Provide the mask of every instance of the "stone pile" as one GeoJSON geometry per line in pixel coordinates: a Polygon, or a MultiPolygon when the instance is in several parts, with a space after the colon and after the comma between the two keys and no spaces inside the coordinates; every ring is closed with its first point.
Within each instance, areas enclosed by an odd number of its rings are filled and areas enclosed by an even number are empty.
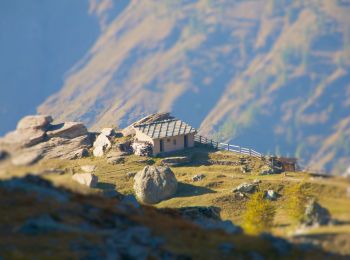
{"type": "Polygon", "coordinates": [[[320,205],[315,199],[311,199],[306,206],[304,216],[304,218],[302,222],[302,225],[307,226],[318,226],[330,224],[331,218],[329,211],[325,208],[320,205]]]}
{"type": "Polygon", "coordinates": [[[66,122],[58,124],[52,124],[53,120],[51,116],[43,115],[30,115],[32,116],[27,116],[20,120],[15,131],[10,132],[2,138],[0,138],[0,150],[4,151],[10,155],[13,164],[19,166],[23,166],[32,164],[42,159],[52,159],[56,158],[63,159],[75,159],[83,157],[89,154],[88,150],[91,146],[91,142],[89,134],[86,127],[81,122],[66,122]]]}
{"type": "Polygon", "coordinates": [[[153,152],[153,147],[151,143],[146,142],[142,143],[138,142],[136,142],[132,144],[132,148],[135,155],[142,156],[152,156],[153,152]]]}

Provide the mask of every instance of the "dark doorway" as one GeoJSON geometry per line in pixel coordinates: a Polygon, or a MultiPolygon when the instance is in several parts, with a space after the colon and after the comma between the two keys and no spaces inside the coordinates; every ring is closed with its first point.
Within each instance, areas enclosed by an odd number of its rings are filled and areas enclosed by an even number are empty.
{"type": "Polygon", "coordinates": [[[164,152],[164,140],[161,139],[160,142],[160,152],[164,152]]]}
{"type": "Polygon", "coordinates": [[[187,148],[188,146],[188,137],[186,134],[184,137],[184,148],[187,148]]]}

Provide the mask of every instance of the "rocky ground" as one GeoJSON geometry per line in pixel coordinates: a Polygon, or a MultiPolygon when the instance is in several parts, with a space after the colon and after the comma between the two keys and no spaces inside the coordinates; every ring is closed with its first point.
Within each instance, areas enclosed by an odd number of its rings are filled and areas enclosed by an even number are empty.
{"type": "Polygon", "coordinates": [[[103,129],[99,134],[88,133],[84,125],[77,122],[53,124],[50,116],[32,116],[21,119],[15,131],[0,139],[0,201],[0,257],[7,259],[30,258],[82,258],[143,259],[147,258],[164,259],[217,259],[237,257],[250,258],[345,258],[350,255],[350,198],[349,194],[350,180],[338,177],[330,177],[302,172],[280,174],[280,170],[271,166],[268,158],[260,159],[227,152],[219,152],[204,146],[198,146],[165,158],[140,157],[131,153],[131,139],[110,128],[103,129]],[[277,211],[271,235],[248,236],[241,227],[247,203],[253,194],[263,190],[265,199],[271,201],[277,211]],[[287,190],[297,183],[302,183],[303,191],[315,200],[308,200],[303,226],[295,226],[288,215],[286,208],[290,196],[287,190]],[[41,155],[34,160],[25,160],[18,164],[20,156],[35,152],[41,155]],[[147,206],[142,203],[153,204],[147,206]]]}

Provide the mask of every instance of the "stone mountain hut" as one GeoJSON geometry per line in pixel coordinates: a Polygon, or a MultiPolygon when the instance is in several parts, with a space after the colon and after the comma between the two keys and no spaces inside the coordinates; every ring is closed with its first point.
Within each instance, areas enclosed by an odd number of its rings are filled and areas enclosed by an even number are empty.
{"type": "Polygon", "coordinates": [[[153,150],[153,155],[157,155],[157,154],[177,151],[185,149],[194,146],[194,137],[196,133],[196,129],[192,127],[184,122],[178,119],[174,118],[169,118],[171,119],[166,119],[154,121],[155,122],[137,124],[133,126],[135,130],[135,135],[134,140],[139,143],[146,142],[151,143],[153,150]]]}

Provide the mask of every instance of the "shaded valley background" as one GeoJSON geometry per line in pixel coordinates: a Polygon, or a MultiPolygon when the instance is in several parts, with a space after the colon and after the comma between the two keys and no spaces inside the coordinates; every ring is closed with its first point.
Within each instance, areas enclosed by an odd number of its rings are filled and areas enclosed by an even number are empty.
{"type": "Polygon", "coordinates": [[[81,120],[93,129],[111,125],[125,126],[142,116],[159,111],[171,111],[178,117],[200,129],[202,134],[224,141],[251,147],[263,153],[281,154],[300,158],[302,163],[315,169],[343,173],[350,164],[350,23],[349,18],[350,0],[261,0],[241,1],[237,0],[127,1],[98,0],[84,1],[30,1],[25,2],[13,1],[1,5],[1,41],[0,82],[2,94],[0,98],[1,134],[13,128],[16,121],[25,114],[32,113],[41,102],[38,112],[52,115],[60,121],[81,120]]]}

